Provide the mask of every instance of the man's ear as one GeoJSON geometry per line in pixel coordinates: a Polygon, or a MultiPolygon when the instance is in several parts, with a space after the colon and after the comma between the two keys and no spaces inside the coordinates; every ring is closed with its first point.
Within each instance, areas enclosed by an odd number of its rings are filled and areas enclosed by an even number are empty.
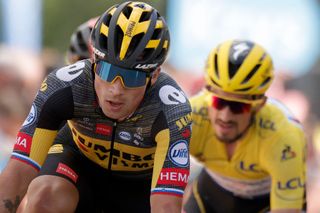
{"type": "Polygon", "coordinates": [[[151,85],[153,85],[155,83],[159,76],[159,74],[161,70],[161,68],[159,67],[152,73],[151,80],[151,85]]]}

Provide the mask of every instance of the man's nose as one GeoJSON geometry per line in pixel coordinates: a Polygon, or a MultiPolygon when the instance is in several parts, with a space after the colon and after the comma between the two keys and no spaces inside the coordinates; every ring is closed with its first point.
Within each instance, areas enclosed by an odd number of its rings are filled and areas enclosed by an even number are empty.
{"type": "Polygon", "coordinates": [[[117,76],[113,81],[111,84],[113,93],[116,94],[121,93],[124,89],[125,88],[122,82],[122,80],[120,76],[117,76]]]}
{"type": "Polygon", "coordinates": [[[224,107],[220,110],[219,111],[219,117],[222,119],[226,120],[230,120],[234,115],[234,114],[231,110],[229,106],[228,105],[224,107]]]}

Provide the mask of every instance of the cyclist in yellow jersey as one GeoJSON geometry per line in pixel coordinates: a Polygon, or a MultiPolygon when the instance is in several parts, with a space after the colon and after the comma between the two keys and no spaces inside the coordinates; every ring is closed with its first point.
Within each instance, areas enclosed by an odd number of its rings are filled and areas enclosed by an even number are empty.
{"type": "Polygon", "coordinates": [[[181,203],[189,172],[189,149],[191,114],[191,107],[183,91],[171,77],[160,71],[160,66],[166,59],[170,43],[169,32],[165,21],[153,7],[143,2],[126,2],[113,6],[100,16],[93,29],[91,35],[94,56],[93,60],[85,59],[53,71],[44,80],[35,98],[29,114],[18,133],[16,142],[10,161],[0,176],[0,212],[15,212],[24,194],[24,212],[176,212],[181,212],[181,203]]]}
{"type": "Polygon", "coordinates": [[[266,97],[265,92],[269,87],[274,77],[272,61],[270,55],[259,45],[253,42],[244,40],[230,40],[222,43],[211,51],[206,63],[206,87],[201,93],[190,99],[193,111],[192,137],[190,143],[190,154],[203,164],[203,168],[199,174],[192,183],[190,196],[186,200],[183,211],[187,213],[208,212],[246,212],[300,212],[306,208],[305,199],[306,175],[306,159],[305,155],[306,143],[303,131],[300,124],[280,102],[266,97]]]}

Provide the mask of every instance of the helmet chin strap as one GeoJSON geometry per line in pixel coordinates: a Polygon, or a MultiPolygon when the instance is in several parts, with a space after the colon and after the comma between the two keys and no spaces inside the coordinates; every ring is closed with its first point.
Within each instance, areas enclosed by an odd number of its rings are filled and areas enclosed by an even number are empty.
{"type": "Polygon", "coordinates": [[[254,118],[255,113],[254,112],[251,118],[249,123],[245,129],[233,139],[231,140],[226,141],[224,140],[225,141],[219,140],[222,142],[226,144],[231,144],[235,142],[247,133],[247,132],[251,126],[255,119],[254,118]]]}

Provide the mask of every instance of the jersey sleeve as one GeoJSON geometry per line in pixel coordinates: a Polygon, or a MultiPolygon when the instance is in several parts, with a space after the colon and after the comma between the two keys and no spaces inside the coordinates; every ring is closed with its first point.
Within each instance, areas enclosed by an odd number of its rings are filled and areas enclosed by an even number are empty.
{"type": "Polygon", "coordinates": [[[305,198],[306,178],[306,143],[304,135],[300,129],[296,128],[289,128],[285,134],[274,141],[270,147],[265,149],[261,162],[271,176],[272,181],[270,194],[271,196],[271,209],[301,209],[305,198]]]}
{"type": "Polygon", "coordinates": [[[57,134],[58,130],[65,120],[68,120],[73,115],[73,101],[72,90],[69,82],[64,81],[67,75],[62,73],[67,71],[69,68],[67,66],[49,74],[46,79],[42,82],[41,86],[35,98],[28,115],[18,132],[16,141],[11,158],[21,161],[33,167],[37,170],[40,169],[47,155],[47,153],[57,134]]]}
{"type": "Polygon", "coordinates": [[[166,85],[160,91],[160,96],[163,103],[163,111],[158,116],[153,126],[154,139],[157,144],[155,155],[154,164],[151,194],[166,194],[181,197],[183,196],[184,190],[188,180],[190,163],[189,154],[189,144],[191,132],[191,109],[190,104],[184,93],[172,86],[166,85]],[[174,99],[169,99],[168,96],[174,97],[174,99]]]}

